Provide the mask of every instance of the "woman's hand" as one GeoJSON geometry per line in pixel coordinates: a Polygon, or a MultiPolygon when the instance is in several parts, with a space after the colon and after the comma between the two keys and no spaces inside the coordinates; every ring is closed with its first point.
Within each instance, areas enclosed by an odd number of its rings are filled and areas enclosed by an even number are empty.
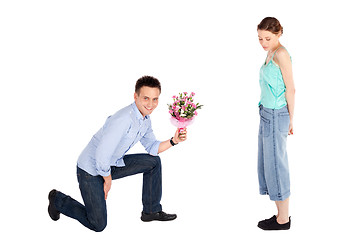
{"type": "Polygon", "coordinates": [[[293,135],[293,122],[294,121],[290,120],[289,128],[288,135],[293,135]]]}

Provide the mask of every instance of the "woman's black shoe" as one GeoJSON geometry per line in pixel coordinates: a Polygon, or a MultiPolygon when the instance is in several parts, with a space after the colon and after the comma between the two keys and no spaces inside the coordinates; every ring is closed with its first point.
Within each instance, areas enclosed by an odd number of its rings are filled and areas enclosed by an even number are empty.
{"type": "Polygon", "coordinates": [[[291,219],[289,216],[289,222],[284,224],[279,224],[275,215],[272,218],[263,220],[258,223],[258,227],[264,230],[289,230],[291,225],[291,219]]]}

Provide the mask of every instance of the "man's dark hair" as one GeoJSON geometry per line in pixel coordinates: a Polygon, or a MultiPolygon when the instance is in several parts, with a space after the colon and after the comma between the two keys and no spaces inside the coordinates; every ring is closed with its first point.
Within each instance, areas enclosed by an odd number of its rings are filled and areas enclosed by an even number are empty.
{"type": "Polygon", "coordinates": [[[154,88],[158,88],[161,94],[161,85],[158,79],[155,78],[151,76],[144,76],[137,80],[135,87],[135,91],[139,96],[140,92],[140,89],[145,86],[148,87],[154,88]]]}

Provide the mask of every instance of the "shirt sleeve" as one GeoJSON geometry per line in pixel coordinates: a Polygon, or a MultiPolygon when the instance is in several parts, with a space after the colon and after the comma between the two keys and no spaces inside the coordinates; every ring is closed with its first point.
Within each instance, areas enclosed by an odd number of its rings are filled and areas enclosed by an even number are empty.
{"type": "Polygon", "coordinates": [[[161,141],[156,140],[156,138],[154,134],[151,125],[151,121],[145,134],[140,140],[141,144],[145,147],[145,149],[150,155],[154,156],[158,156],[159,144],[160,146],[161,141]]]}
{"type": "Polygon", "coordinates": [[[96,161],[96,170],[99,175],[104,176],[109,176],[111,172],[111,168],[110,163],[111,163],[111,159],[115,151],[121,140],[125,135],[130,127],[130,121],[128,121],[124,118],[112,119],[109,117],[106,122],[102,129],[102,137],[97,147],[95,155],[96,161]]]}

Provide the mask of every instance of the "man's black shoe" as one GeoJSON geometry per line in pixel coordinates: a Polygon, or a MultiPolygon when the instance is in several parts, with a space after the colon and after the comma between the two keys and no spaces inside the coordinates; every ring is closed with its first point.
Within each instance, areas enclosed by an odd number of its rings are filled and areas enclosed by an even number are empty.
{"type": "Polygon", "coordinates": [[[289,230],[291,225],[291,219],[289,216],[289,222],[284,224],[279,224],[277,221],[277,217],[274,215],[272,218],[261,221],[258,223],[258,227],[264,230],[289,230]]]}
{"type": "Polygon", "coordinates": [[[51,191],[50,191],[48,196],[49,202],[48,211],[49,215],[52,220],[57,221],[60,217],[60,212],[55,208],[55,204],[54,202],[57,191],[55,189],[51,191]]]}
{"type": "Polygon", "coordinates": [[[161,221],[169,221],[173,220],[177,218],[177,215],[175,214],[168,214],[162,211],[161,211],[157,213],[147,214],[143,212],[142,213],[141,220],[145,222],[149,222],[154,220],[161,221]]]}

